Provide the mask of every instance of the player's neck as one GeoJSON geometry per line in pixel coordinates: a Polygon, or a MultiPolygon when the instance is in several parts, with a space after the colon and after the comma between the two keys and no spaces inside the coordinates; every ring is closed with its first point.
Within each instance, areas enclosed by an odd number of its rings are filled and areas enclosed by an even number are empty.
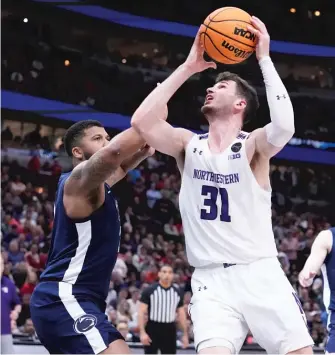
{"type": "Polygon", "coordinates": [[[223,120],[218,119],[210,121],[209,130],[208,144],[210,150],[215,153],[219,153],[225,150],[229,145],[237,136],[241,129],[242,125],[242,119],[232,116],[230,118],[223,120]]]}

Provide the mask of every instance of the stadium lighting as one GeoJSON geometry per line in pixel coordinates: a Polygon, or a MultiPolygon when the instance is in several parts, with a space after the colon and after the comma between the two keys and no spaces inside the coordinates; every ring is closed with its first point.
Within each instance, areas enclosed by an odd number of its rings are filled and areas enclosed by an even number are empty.
{"type": "Polygon", "coordinates": [[[290,8],[290,12],[292,13],[296,13],[296,8],[290,8]]]}

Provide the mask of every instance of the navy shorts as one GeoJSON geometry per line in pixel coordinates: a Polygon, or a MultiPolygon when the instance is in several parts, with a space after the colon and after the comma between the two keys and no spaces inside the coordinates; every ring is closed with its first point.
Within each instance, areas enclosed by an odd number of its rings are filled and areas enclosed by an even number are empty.
{"type": "Polygon", "coordinates": [[[71,284],[60,282],[41,282],[35,289],[30,301],[31,317],[34,324],[37,335],[42,343],[49,352],[53,354],[98,354],[104,350],[114,341],[123,338],[113,325],[109,323],[102,306],[93,301],[91,297],[74,296],[71,284]]]}
{"type": "Polygon", "coordinates": [[[330,311],[329,318],[330,316],[328,328],[329,331],[328,338],[326,346],[326,352],[331,353],[335,353],[335,313],[334,311],[330,311]]]}

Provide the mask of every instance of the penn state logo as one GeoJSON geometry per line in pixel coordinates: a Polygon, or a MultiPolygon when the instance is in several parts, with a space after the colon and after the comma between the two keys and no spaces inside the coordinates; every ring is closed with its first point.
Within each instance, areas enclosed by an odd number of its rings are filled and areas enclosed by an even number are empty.
{"type": "Polygon", "coordinates": [[[242,146],[242,143],[238,142],[234,144],[233,144],[231,148],[232,152],[236,153],[239,152],[242,146]]]}
{"type": "Polygon", "coordinates": [[[92,329],[97,323],[97,318],[93,315],[91,315],[87,314],[80,317],[75,321],[74,325],[74,329],[76,333],[81,334],[85,333],[92,329]]]}

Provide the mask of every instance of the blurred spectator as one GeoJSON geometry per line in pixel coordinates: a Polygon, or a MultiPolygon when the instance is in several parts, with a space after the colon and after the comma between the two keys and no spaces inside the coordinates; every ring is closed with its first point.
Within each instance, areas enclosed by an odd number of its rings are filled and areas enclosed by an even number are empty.
{"type": "Polygon", "coordinates": [[[128,323],[126,322],[119,322],[117,326],[117,330],[119,331],[126,341],[132,341],[133,336],[132,335],[129,331],[128,323]]]}
{"type": "Polygon", "coordinates": [[[133,319],[138,312],[139,302],[140,296],[140,292],[138,289],[134,288],[130,291],[131,297],[127,301],[129,305],[129,311],[133,319]]]}
{"type": "Polygon", "coordinates": [[[29,318],[28,318],[23,326],[17,328],[13,333],[16,334],[25,336],[29,336],[30,337],[35,335],[35,331],[33,323],[31,319],[29,318]]]}
{"type": "Polygon", "coordinates": [[[3,275],[4,269],[4,261],[2,257],[0,257],[0,265],[1,287],[1,352],[4,354],[14,354],[14,351],[12,335],[12,328],[15,328],[16,322],[21,311],[21,307],[19,298],[17,294],[15,285],[7,276],[3,275]]]}
{"type": "Polygon", "coordinates": [[[19,244],[17,239],[14,239],[9,243],[8,260],[10,262],[14,265],[20,262],[24,261],[24,254],[19,248],[19,244]]]}
{"type": "MultiPolygon", "coordinates": [[[[146,161],[138,169],[138,173],[135,179],[127,178],[116,187],[114,193],[120,199],[122,228],[122,236],[119,256],[111,277],[109,292],[106,301],[107,307],[106,311],[109,321],[127,333],[126,338],[139,342],[138,309],[138,301],[140,294],[149,286],[157,281],[158,269],[165,263],[171,264],[177,271],[173,280],[175,286],[184,292],[185,313],[191,297],[191,288],[190,281],[192,270],[187,261],[183,242],[184,238],[177,202],[180,180],[172,160],[156,152],[155,157],[157,163],[149,167],[146,161]]],[[[322,279],[316,278],[312,287],[307,290],[300,287],[297,281],[297,273],[303,265],[308,255],[316,233],[329,226],[327,207],[331,200],[332,183],[335,174],[329,169],[324,168],[322,172],[310,166],[290,167],[274,163],[271,168],[271,174],[273,193],[273,225],[276,242],[280,251],[278,256],[285,272],[297,292],[306,312],[309,328],[316,340],[322,343],[325,337],[324,308],[322,301],[322,279]],[[323,204],[310,205],[310,201],[324,201],[323,204]],[[318,188],[310,189],[311,180],[318,188]]],[[[45,266],[53,220],[53,199],[58,177],[34,172],[9,160],[5,160],[2,169],[2,218],[1,222],[3,259],[5,263],[4,273],[13,279],[21,297],[22,309],[15,324],[12,320],[12,331],[16,334],[31,334],[29,301],[40,274],[45,266]]],[[[186,320],[187,332],[192,340],[192,325],[189,318],[186,320]]],[[[179,345],[182,333],[178,330],[177,336],[179,345]]],[[[254,340],[250,334],[247,341],[254,344],[254,340]]],[[[55,161],[50,159],[50,170],[55,161]]]]}

